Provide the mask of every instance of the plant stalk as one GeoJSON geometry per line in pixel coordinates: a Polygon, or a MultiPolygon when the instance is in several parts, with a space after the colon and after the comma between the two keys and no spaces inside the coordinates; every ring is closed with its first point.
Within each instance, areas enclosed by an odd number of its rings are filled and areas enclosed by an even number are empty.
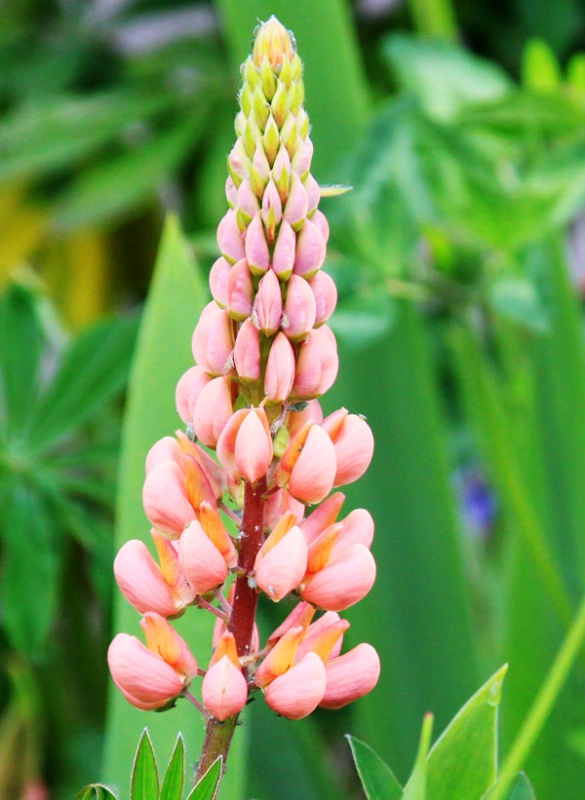
{"type": "MultiPolygon", "coordinates": [[[[232,610],[228,624],[228,629],[234,636],[238,654],[240,658],[250,654],[258,597],[258,592],[255,586],[250,586],[248,575],[253,569],[257,554],[264,540],[264,522],[266,479],[262,478],[255,485],[245,484],[244,502],[240,536],[240,546],[238,562],[238,568],[241,572],[236,581],[232,610]]],[[[195,784],[200,780],[219,757],[223,758],[223,770],[225,767],[227,757],[239,715],[235,715],[222,722],[212,717],[207,723],[205,737],[195,777],[195,784]]]]}

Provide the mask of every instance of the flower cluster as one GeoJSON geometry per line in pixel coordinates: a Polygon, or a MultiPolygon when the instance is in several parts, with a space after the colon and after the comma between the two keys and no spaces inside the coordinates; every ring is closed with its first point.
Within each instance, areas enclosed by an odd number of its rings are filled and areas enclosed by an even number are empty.
{"type": "Polygon", "coordinates": [[[217,228],[220,254],[209,275],[213,299],[203,311],[193,333],[192,348],[196,364],[178,381],[175,405],[187,429],[157,442],[147,455],[143,502],[158,560],[141,541],[126,542],[113,565],[119,588],[142,616],[146,646],[134,637],[119,633],[109,648],[111,676],[129,702],[142,709],[163,708],[185,694],[209,717],[222,721],[239,713],[252,691],[261,690],[270,708],[291,719],[303,718],[317,707],[338,708],[370,691],[378,680],[380,665],[375,649],[364,643],[341,655],[342,641],[349,624],[337,613],[360,601],[373,585],[376,568],[370,549],[375,527],[369,513],[360,508],[339,519],[345,495],[331,490],[356,480],[366,471],[373,453],[373,437],[365,419],[341,409],[324,418],[318,399],[334,383],[339,365],[335,337],[327,324],[337,300],[334,282],[322,269],[328,236],[327,220],[318,208],[321,190],[311,173],[312,146],[303,99],[302,65],[290,35],[274,18],[259,27],[252,54],[242,66],[243,84],[236,124],[237,141],[228,158],[226,193],[229,209],[217,228]],[[212,659],[205,672],[169,622],[195,604],[217,615],[212,659]],[[300,600],[262,648],[254,621],[258,596],[263,594],[276,603],[292,593],[300,600]],[[200,702],[190,690],[197,675],[203,676],[200,702]],[[228,531],[229,519],[238,527],[235,537],[228,531]]]}

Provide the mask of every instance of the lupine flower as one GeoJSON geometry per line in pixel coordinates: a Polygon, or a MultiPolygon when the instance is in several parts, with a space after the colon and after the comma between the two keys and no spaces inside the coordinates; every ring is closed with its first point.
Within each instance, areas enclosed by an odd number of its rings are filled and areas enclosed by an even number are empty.
{"type": "MultiPolygon", "coordinates": [[[[156,441],[148,454],[142,504],[152,526],[160,565],[139,540],[126,543],[115,560],[116,579],[128,600],[143,616],[148,646],[122,633],[112,641],[108,658],[113,679],[129,701],[140,708],[163,708],[185,694],[206,713],[208,735],[242,710],[251,690],[261,690],[270,708],[290,719],[304,718],[317,707],[338,708],[372,690],[381,667],[375,649],[364,643],[342,655],[344,633],[350,625],[337,613],[359,601],[371,588],[377,571],[370,549],[375,527],[369,512],[359,508],[338,520],[345,495],[330,490],[358,479],[370,465],[374,440],[365,419],[342,408],[324,419],[319,399],[334,383],[339,365],[336,340],[328,324],[338,298],[333,280],[323,271],[330,228],[319,207],[321,189],[311,170],[313,150],[304,100],[301,62],[289,33],[273,18],[259,27],[252,54],[242,66],[243,83],[235,126],[237,140],[228,157],[227,210],[216,231],[220,254],[208,276],[212,298],[193,327],[192,352],[196,363],[178,381],[175,398],[178,414],[188,430],[156,441]],[[201,686],[201,703],[187,690],[197,673],[197,662],[166,620],[187,611],[190,604],[209,609],[217,616],[213,638],[214,652],[201,686]],[[260,595],[276,603],[292,593],[302,598],[261,648],[254,612],[260,595]],[[225,512],[238,529],[234,538],[225,526],[225,512]]],[[[199,770],[210,766],[205,744],[199,770]]]]}

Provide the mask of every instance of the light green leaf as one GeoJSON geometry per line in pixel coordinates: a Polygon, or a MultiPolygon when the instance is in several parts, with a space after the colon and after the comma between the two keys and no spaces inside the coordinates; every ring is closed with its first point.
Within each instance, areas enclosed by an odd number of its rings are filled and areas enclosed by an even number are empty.
{"type": "Polygon", "coordinates": [[[476,800],[495,782],[497,767],[497,711],[500,701],[503,681],[507,668],[506,664],[492,676],[458,713],[434,745],[428,757],[428,796],[434,800],[476,800]]]}
{"type": "Polygon", "coordinates": [[[93,225],[118,217],[133,207],[152,196],[156,188],[178,165],[196,142],[206,116],[202,107],[196,117],[192,116],[143,144],[92,169],[84,172],[57,203],[53,222],[56,228],[61,231],[85,225],[93,225]]]}
{"type": "Polygon", "coordinates": [[[114,397],[123,387],[128,377],[130,360],[134,349],[138,320],[134,318],[118,318],[100,322],[83,332],[72,341],[65,353],[57,375],[46,394],[40,398],[29,420],[32,435],[30,447],[38,452],[87,420],[114,397]]]}
{"type": "Polygon", "coordinates": [[[166,771],[161,787],[159,800],[181,800],[184,780],[184,745],[182,736],[178,735],[175,747],[166,771]]]}
{"type": "Polygon", "coordinates": [[[542,332],[547,330],[549,326],[549,320],[538,296],[534,283],[527,278],[509,276],[501,278],[494,282],[489,290],[488,297],[490,305],[499,313],[535,332],[542,332]]]}
{"type": "Polygon", "coordinates": [[[188,796],[186,800],[215,800],[217,788],[221,777],[223,758],[220,756],[212,765],[207,772],[196,785],[188,796]]]}
{"type": "Polygon", "coordinates": [[[522,59],[522,74],[523,82],[529,87],[542,92],[557,92],[562,78],[559,64],[554,52],[548,43],[541,39],[532,39],[525,46],[522,59]]]}
{"type": "Polygon", "coordinates": [[[107,787],[101,784],[91,784],[83,789],[75,796],[75,800],[118,800],[117,796],[110,791],[107,787]]]}
{"type": "Polygon", "coordinates": [[[434,795],[427,791],[428,771],[428,765],[427,756],[429,751],[431,740],[433,724],[433,716],[427,713],[424,718],[420,738],[419,747],[415,764],[402,796],[402,800],[427,800],[427,798],[434,800],[434,795]]]}
{"type": "Polygon", "coordinates": [[[131,791],[130,800],[158,800],[159,792],[159,780],[157,766],[152,744],[147,728],[143,733],[137,749],[131,777],[131,791]]]}
{"type": "Polygon", "coordinates": [[[473,55],[458,44],[444,41],[424,39],[402,34],[393,34],[386,40],[383,51],[397,72],[400,81],[404,87],[416,95],[429,115],[444,121],[452,119],[464,105],[496,100],[504,95],[513,85],[503,70],[493,63],[473,55]]]}
{"type": "MultiPolygon", "coordinates": [[[[524,773],[518,773],[513,779],[508,789],[506,795],[500,800],[537,800],[530,782],[524,773]]],[[[498,781],[487,793],[481,800],[490,800],[499,784],[498,781]]]]}
{"type": "Polygon", "coordinates": [[[374,751],[366,744],[348,734],[347,738],[351,748],[354,760],[364,791],[368,800],[401,800],[403,792],[400,785],[390,769],[374,751]]]}

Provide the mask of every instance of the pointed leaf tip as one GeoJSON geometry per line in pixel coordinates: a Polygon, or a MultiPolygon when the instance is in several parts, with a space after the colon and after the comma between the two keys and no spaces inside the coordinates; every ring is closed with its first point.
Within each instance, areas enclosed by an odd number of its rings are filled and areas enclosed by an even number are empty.
{"type": "Polygon", "coordinates": [[[366,744],[350,735],[346,735],[361,782],[367,800],[400,800],[402,796],[402,788],[391,770],[379,756],[366,744]]]}

